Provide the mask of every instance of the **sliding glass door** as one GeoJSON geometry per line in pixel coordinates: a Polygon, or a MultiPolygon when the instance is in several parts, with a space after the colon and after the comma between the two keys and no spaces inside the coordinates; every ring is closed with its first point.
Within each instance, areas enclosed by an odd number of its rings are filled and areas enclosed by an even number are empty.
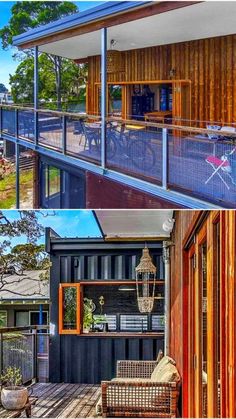
{"type": "Polygon", "coordinates": [[[221,262],[220,221],[218,212],[212,212],[197,231],[192,239],[192,243],[187,252],[188,276],[187,286],[188,292],[188,365],[188,417],[221,417],[221,405],[220,401],[221,389],[221,361],[222,357],[221,352],[221,297],[222,299],[221,262]]]}

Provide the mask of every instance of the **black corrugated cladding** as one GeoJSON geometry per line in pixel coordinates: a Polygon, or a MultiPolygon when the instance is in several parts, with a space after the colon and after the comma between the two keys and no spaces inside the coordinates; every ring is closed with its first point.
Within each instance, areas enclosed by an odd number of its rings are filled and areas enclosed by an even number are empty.
{"type": "MultiPolygon", "coordinates": [[[[50,382],[93,383],[98,383],[102,380],[108,380],[115,376],[116,361],[122,359],[151,360],[156,358],[159,349],[163,349],[164,343],[164,336],[145,336],[145,333],[132,337],[123,336],[118,334],[114,337],[109,336],[63,335],[58,335],[58,291],[60,282],[76,282],[90,280],[130,280],[135,278],[135,266],[138,265],[145,242],[106,242],[102,239],[90,240],[51,238],[47,235],[47,248],[50,254],[52,264],[51,269],[51,322],[55,327],[55,332],[50,341],[50,382]]],[[[154,262],[157,267],[157,279],[164,280],[164,273],[162,257],[162,242],[147,242],[154,262]]]]}

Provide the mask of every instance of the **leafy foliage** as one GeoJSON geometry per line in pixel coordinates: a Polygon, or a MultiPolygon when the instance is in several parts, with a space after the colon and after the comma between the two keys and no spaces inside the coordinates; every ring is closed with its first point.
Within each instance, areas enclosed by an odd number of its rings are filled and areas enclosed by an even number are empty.
{"type": "Polygon", "coordinates": [[[3,83],[0,83],[0,93],[7,93],[8,89],[6,87],[3,83]]]}
{"type": "MultiPolygon", "coordinates": [[[[76,65],[73,61],[60,57],[49,54],[41,54],[39,58],[39,98],[45,101],[56,102],[56,107],[60,109],[62,101],[69,101],[76,98],[78,102],[83,99],[85,92],[85,82],[87,73],[87,69],[86,65],[76,65]]],[[[78,8],[74,3],[65,1],[48,1],[44,2],[38,1],[18,1],[12,7],[11,12],[11,16],[7,25],[0,30],[0,36],[2,40],[2,47],[6,49],[12,46],[14,36],[18,35],[26,31],[78,12],[78,8]]],[[[33,62],[32,51],[29,50],[22,53],[15,54],[15,58],[22,60],[16,70],[15,74],[10,76],[10,83],[14,102],[33,103],[33,62]]]]}
{"type": "Polygon", "coordinates": [[[21,368],[12,367],[8,367],[3,373],[0,378],[3,385],[11,388],[14,389],[18,386],[22,384],[22,375],[20,369],[21,368]]]}
{"type": "Polygon", "coordinates": [[[23,33],[29,29],[33,29],[41,25],[43,25],[72,14],[78,11],[77,7],[74,3],[67,1],[56,1],[58,2],[50,1],[33,1],[18,1],[13,4],[11,11],[11,16],[9,20],[8,25],[4,26],[0,31],[0,36],[2,39],[2,45],[4,49],[6,49],[13,44],[13,37],[23,33]]]}
{"type": "MultiPolygon", "coordinates": [[[[27,271],[32,270],[42,270],[38,280],[34,280],[39,282],[39,290],[36,294],[40,293],[40,282],[49,279],[49,275],[50,261],[44,249],[44,245],[38,245],[37,240],[44,234],[44,228],[38,221],[36,211],[19,211],[19,218],[12,220],[7,217],[6,212],[0,211],[0,236],[5,239],[0,244],[0,293],[7,290],[8,284],[5,278],[6,275],[13,274],[18,277],[13,282],[18,283],[27,278],[27,271]],[[11,245],[11,238],[23,236],[24,234],[27,238],[27,243],[14,246],[11,245]]],[[[24,295],[33,295],[28,293],[24,295]]],[[[56,213],[52,212],[53,216],[56,213]]],[[[45,214],[46,217],[49,213],[45,214]]]]}

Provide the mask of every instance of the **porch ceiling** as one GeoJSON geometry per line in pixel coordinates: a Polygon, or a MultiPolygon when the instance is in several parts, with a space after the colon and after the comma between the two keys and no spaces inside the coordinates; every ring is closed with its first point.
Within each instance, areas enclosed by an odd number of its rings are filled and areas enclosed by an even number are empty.
{"type": "MultiPolygon", "coordinates": [[[[227,35],[235,33],[236,5],[235,1],[207,1],[163,13],[108,28],[108,47],[112,38],[117,41],[115,48],[121,51],[180,42],[191,40],[227,35]]],[[[73,59],[78,59],[100,54],[100,31],[95,31],[89,33],[42,45],[39,47],[40,51],[49,53],[73,59]]]]}
{"type": "Polygon", "coordinates": [[[170,234],[163,230],[163,223],[168,219],[173,217],[173,210],[162,210],[158,211],[154,210],[104,210],[96,210],[95,213],[99,222],[106,239],[133,238],[160,238],[169,237],[170,234]]]}

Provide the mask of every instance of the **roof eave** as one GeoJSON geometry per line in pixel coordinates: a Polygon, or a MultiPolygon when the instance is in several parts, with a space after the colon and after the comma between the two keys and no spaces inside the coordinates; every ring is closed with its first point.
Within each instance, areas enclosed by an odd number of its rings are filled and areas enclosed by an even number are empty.
{"type": "Polygon", "coordinates": [[[77,27],[84,26],[88,24],[97,22],[103,19],[106,19],[112,16],[129,12],[131,10],[145,7],[154,2],[152,1],[142,1],[131,1],[109,2],[105,3],[103,7],[101,6],[95,7],[84,12],[80,12],[65,18],[55,21],[51,23],[28,31],[21,34],[17,36],[13,37],[13,45],[17,47],[21,47],[30,42],[33,41],[39,40],[45,37],[66,31],[77,27]]]}

